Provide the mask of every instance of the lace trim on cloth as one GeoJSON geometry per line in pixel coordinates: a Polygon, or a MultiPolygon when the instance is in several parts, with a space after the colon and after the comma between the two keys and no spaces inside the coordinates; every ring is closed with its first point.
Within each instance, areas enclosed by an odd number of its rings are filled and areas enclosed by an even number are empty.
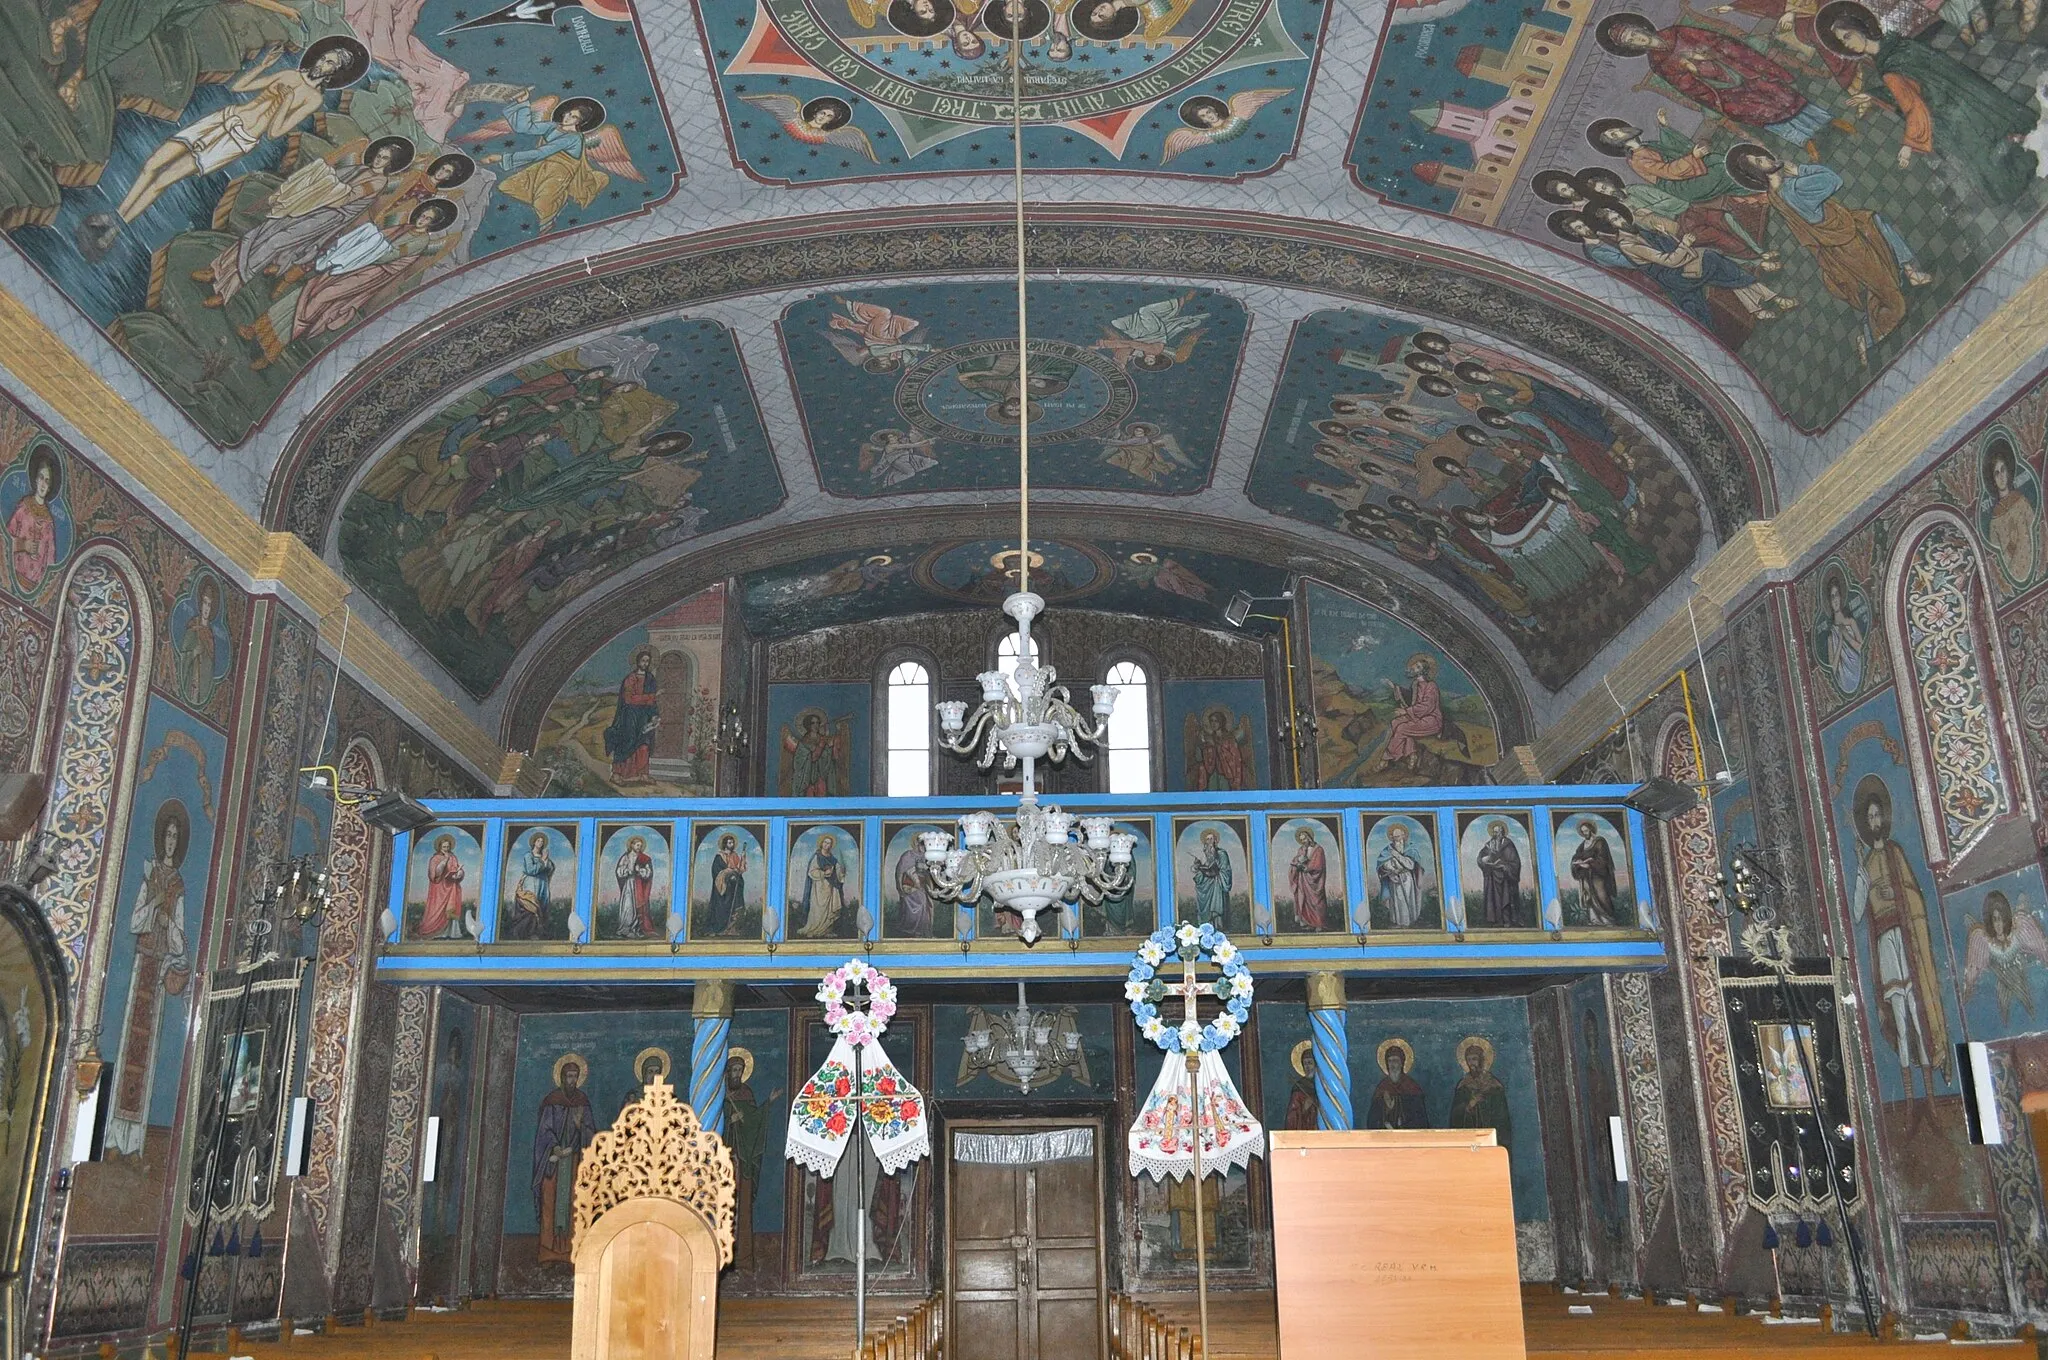
{"type": "Polygon", "coordinates": [[[1088,1126],[1023,1134],[992,1134],[958,1132],[953,1135],[952,1157],[955,1162],[1008,1166],[1037,1164],[1051,1161],[1093,1159],[1095,1152],[1094,1130],[1088,1126]]]}
{"type": "MultiPolygon", "coordinates": [[[[1129,1133],[1129,1173],[1150,1175],[1156,1180],[1185,1177],[1194,1170],[1194,1105],[1190,1102],[1188,1076],[1182,1061],[1169,1054],[1129,1133]]],[[[1203,1175],[1222,1175],[1232,1167],[1244,1168],[1252,1157],[1265,1154],[1265,1131],[1247,1108],[1217,1053],[1210,1051],[1201,1053],[1195,1083],[1200,1096],[1203,1175]]]]}
{"type": "Polygon", "coordinates": [[[845,1037],[839,1038],[823,1064],[806,1082],[792,1103],[784,1154],[824,1178],[833,1176],[856,1123],[856,1107],[865,1115],[865,1132],[885,1174],[892,1174],[931,1152],[923,1096],[899,1071],[878,1044],[868,1044],[860,1060],[861,1099],[854,1098],[855,1050],[845,1037]]]}

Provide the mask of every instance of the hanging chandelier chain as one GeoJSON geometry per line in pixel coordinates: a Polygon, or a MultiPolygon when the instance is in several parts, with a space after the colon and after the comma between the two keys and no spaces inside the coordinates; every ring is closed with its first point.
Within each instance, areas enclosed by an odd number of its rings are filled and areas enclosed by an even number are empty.
{"type": "Polygon", "coordinates": [[[1036,772],[1040,760],[1091,759],[1089,748],[1105,744],[1117,691],[1108,684],[1091,685],[1091,712],[1078,711],[1053,667],[1040,661],[1030,629],[1046,602],[1030,590],[1029,458],[1030,378],[1022,115],[1022,16],[1013,10],[1010,54],[1018,325],[1017,385],[1019,462],[1018,588],[1001,606],[1016,623],[1016,664],[1008,673],[1000,668],[979,675],[983,698],[970,715],[964,700],[938,703],[942,746],[956,754],[972,756],[985,771],[1001,756],[1006,771],[1022,766],[1016,817],[1007,822],[990,812],[976,811],[961,819],[959,845],[950,831],[921,832],[926,881],[936,899],[970,906],[986,895],[1000,908],[1018,915],[1018,937],[1028,944],[1040,939],[1039,912],[1061,909],[1069,939],[1078,942],[1077,901],[1093,905],[1131,889],[1136,836],[1115,830],[1110,816],[1079,817],[1037,801],[1036,772]]]}
{"type": "Polygon", "coordinates": [[[1029,435],[1030,401],[1024,171],[1021,114],[1021,50],[1023,43],[1021,19],[1013,17],[1010,56],[1012,98],[1013,166],[1018,322],[1019,520],[1019,592],[1030,592],[1029,508],[1029,435]]]}

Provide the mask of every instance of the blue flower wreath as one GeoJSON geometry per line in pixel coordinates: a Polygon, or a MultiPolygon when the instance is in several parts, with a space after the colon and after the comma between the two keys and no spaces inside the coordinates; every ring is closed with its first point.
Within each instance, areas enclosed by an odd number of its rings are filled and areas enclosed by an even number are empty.
{"type": "Polygon", "coordinates": [[[1143,1035],[1168,1053],[1184,1053],[1192,1046],[1203,1052],[1218,1052],[1240,1033],[1249,1016],[1253,992],[1252,975],[1237,947],[1211,924],[1184,923],[1155,931],[1134,955],[1124,992],[1143,1035]],[[1223,976],[1215,986],[1225,1012],[1196,1031],[1191,1024],[1171,1025],[1159,1018],[1158,1002],[1168,995],[1169,984],[1156,975],[1169,958],[1179,962],[1207,960],[1218,965],[1223,976]]]}

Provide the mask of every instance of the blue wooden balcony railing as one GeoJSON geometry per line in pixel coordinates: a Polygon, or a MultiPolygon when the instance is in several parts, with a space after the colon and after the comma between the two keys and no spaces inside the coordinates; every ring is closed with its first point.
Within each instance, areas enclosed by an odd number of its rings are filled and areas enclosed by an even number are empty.
{"type": "Polygon", "coordinates": [[[708,975],[755,981],[804,980],[859,950],[893,973],[928,976],[1114,976],[1157,923],[1219,918],[1264,975],[1332,971],[1423,975],[1653,969],[1666,963],[1642,817],[1622,804],[1626,785],[1060,796],[1057,803],[1074,813],[1110,815],[1139,838],[1132,892],[1070,914],[1027,948],[986,905],[969,911],[925,894],[916,835],[979,808],[1007,811],[1013,799],[474,800],[430,802],[437,824],[395,838],[381,975],[401,983],[677,982],[708,975]],[[1195,884],[1196,857],[1228,864],[1195,884]]]}

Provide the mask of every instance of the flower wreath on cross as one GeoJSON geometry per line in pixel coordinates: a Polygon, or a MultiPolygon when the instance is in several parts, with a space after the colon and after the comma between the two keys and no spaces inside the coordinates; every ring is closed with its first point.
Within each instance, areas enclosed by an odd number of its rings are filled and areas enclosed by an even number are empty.
{"type": "Polygon", "coordinates": [[[880,1038],[897,1009],[897,990],[886,974],[861,959],[856,958],[823,975],[815,997],[825,1007],[824,1018],[834,1034],[857,1049],[880,1038]],[[848,1008],[847,997],[856,988],[866,989],[869,1007],[864,1011],[848,1008]]]}
{"type": "Polygon", "coordinates": [[[1236,946],[1211,924],[1182,923],[1176,927],[1163,927],[1148,938],[1134,956],[1125,987],[1126,998],[1144,1036],[1169,1053],[1218,1052],[1240,1033],[1249,1016],[1253,992],[1252,974],[1236,946]],[[1190,1017],[1177,1026],[1160,1019],[1157,1003],[1169,993],[1170,984],[1157,975],[1169,959],[1180,962],[1210,960],[1222,970],[1214,992],[1225,1007],[1222,1015],[1203,1026],[1190,1017]]]}
{"type": "Polygon", "coordinates": [[[888,977],[862,959],[854,958],[823,975],[815,995],[824,1008],[824,1017],[835,1038],[830,1053],[793,1098],[785,1140],[785,1155],[822,1177],[832,1177],[849,1142],[864,1135],[887,1175],[930,1153],[924,1097],[897,1069],[879,1041],[897,1007],[897,989],[888,977]],[[857,996],[849,1006],[849,994],[865,989],[868,1007],[860,1010],[857,996]]]}

